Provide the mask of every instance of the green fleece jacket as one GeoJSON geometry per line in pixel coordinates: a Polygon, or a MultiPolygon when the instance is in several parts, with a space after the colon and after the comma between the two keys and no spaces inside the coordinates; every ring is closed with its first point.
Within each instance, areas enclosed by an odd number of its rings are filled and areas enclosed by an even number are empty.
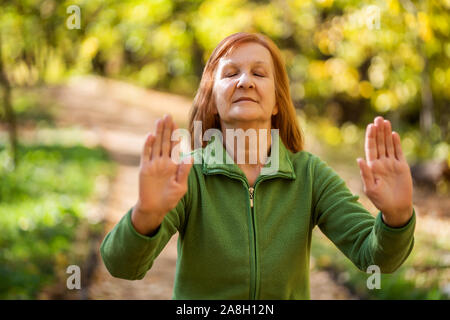
{"type": "Polygon", "coordinates": [[[131,222],[131,208],[104,239],[100,251],[105,265],[112,276],[131,280],[142,279],[171,237],[178,231],[177,258],[173,299],[310,299],[309,278],[311,238],[313,228],[317,225],[320,229],[356,267],[365,272],[368,266],[377,264],[383,273],[392,273],[405,261],[413,247],[416,216],[414,210],[412,217],[405,226],[398,228],[389,227],[383,222],[380,211],[375,219],[358,201],[359,197],[351,193],[345,183],[328,164],[307,151],[293,153],[279,140],[279,168],[276,174],[260,175],[253,186],[249,186],[245,174],[230,158],[224,148],[213,140],[204,148],[193,150],[194,158],[203,162],[193,165],[188,178],[188,191],[173,210],[169,211],[155,234],[147,236],[137,233],[131,222]],[[222,156],[233,164],[217,163],[215,148],[222,148],[222,156]]]}

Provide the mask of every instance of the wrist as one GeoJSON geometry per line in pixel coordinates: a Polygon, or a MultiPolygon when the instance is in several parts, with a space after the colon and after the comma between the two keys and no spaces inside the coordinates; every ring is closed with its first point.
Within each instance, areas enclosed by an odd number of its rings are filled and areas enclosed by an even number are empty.
{"type": "Polygon", "coordinates": [[[382,219],[385,224],[390,227],[395,228],[399,228],[405,226],[410,220],[413,214],[413,207],[411,207],[405,210],[399,211],[398,211],[394,213],[388,213],[382,212],[382,219]]]}
{"type": "Polygon", "coordinates": [[[131,220],[132,224],[136,231],[143,235],[151,234],[155,232],[161,224],[164,216],[154,213],[147,211],[142,211],[137,204],[133,209],[131,215],[131,220]]]}
{"type": "Polygon", "coordinates": [[[164,217],[167,212],[166,211],[162,211],[156,210],[147,206],[143,205],[141,201],[139,200],[138,200],[133,208],[133,211],[135,211],[137,215],[144,217],[152,216],[153,217],[161,217],[161,219],[164,217]]]}

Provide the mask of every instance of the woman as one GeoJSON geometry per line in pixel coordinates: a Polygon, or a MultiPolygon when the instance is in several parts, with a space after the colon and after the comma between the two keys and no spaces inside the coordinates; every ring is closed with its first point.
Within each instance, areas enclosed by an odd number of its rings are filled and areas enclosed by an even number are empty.
{"type": "Polygon", "coordinates": [[[236,33],[221,41],[207,62],[193,107],[190,122],[191,143],[202,148],[195,148],[189,161],[177,164],[169,158],[176,144],[171,139],[172,132],[177,129],[169,115],[157,121],[156,133],[148,135],[143,149],[140,168],[138,201],[105,238],[101,247],[103,261],[112,276],[131,280],[142,279],[173,234],[179,231],[178,254],[173,299],[308,299],[311,234],[315,225],[363,272],[371,265],[376,265],[385,273],[393,272],[404,262],[413,248],[415,219],[412,203],[412,182],[409,167],[402,153],[399,134],[391,132],[390,122],[378,117],[367,128],[365,147],[366,160],[358,159],[366,194],[380,211],[376,219],[360,204],[339,176],[323,161],[303,149],[303,137],[296,122],[295,111],[291,101],[286,71],[279,50],[271,40],[259,34],[236,33]],[[258,143],[232,144],[236,137],[229,134],[247,129],[265,132],[278,129],[280,135],[258,135],[258,143]],[[202,123],[201,135],[214,128],[220,130],[224,139],[216,138],[206,142],[194,131],[194,123],[202,123]],[[262,170],[267,166],[269,157],[278,161],[276,173],[264,174],[262,170]],[[239,152],[245,156],[245,162],[237,161],[239,152]],[[258,161],[247,161],[256,152],[258,161]],[[192,166],[192,158],[203,160],[192,166]],[[222,155],[231,162],[220,162],[222,155]]]}

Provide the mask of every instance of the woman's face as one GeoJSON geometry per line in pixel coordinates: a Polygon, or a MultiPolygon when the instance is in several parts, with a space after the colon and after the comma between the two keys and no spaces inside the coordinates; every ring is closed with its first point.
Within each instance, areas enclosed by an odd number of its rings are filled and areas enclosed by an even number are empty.
{"type": "Polygon", "coordinates": [[[274,69],[271,55],[268,49],[257,43],[251,42],[242,44],[237,47],[227,56],[222,57],[219,61],[215,75],[213,90],[213,95],[221,121],[232,125],[244,122],[270,122],[271,116],[278,112],[275,96],[274,69]],[[237,101],[241,99],[248,99],[246,100],[237,101]]]}

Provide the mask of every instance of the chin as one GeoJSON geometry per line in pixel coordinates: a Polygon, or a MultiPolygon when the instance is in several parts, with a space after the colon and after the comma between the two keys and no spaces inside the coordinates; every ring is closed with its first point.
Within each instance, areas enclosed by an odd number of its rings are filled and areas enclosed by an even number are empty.
{"type": "Polygon", "coordinates": [[[228,118],[230,122],[247,122],[258,121],[262,121],[266,120],[260,113],[252,112],[242,112],[242,113],[230,115],[230,117],[228,118]]]}
{"type": "Polygon", "coordinates": [[[229,118],[235,119],[236,120],[240,119],[245,120],[243,119],[250,120],[256,120],[261,119],[263,116],[260,109],[259,111],[257,108],[239,107],[232,110],[229,114],[229,118]]]}

